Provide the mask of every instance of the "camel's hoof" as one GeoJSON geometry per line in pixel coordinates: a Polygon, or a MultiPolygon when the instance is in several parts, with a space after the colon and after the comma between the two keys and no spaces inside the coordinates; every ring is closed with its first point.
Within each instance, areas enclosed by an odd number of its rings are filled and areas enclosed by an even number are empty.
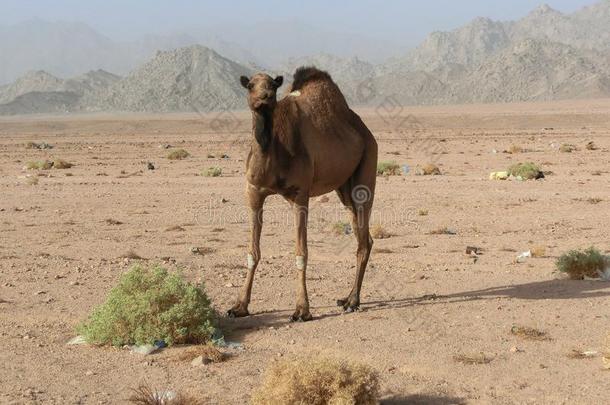
{"type": "Polygon", "coordinates": [[[234,307],[227,311],[227,317],[231,318],[235,318],[246,317],[250,315],[247,309],[239,308],[241,307],[234,307]]]}
{"type": "Polygon", "coordinates": [[[303,311],[298,310],[289,318],[290,322],[304,322],[311,321],[313,318],[311,314],[312,313],[307,312],[303,313],[303,311]]]}
{"type": "Polygon", "coordinates": [[[355,312],[360,310],[360,305],[359,301],[353,300],[349,298],[345,298],[347,299],[343,299],[337,300],[337,306],[343,307],[345,313],[350,313],[355,312]]]}

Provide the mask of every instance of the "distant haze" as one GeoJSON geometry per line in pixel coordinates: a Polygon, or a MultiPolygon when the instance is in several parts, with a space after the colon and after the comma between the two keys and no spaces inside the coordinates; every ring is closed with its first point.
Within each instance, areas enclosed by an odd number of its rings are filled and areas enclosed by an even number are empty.
{"type": "MultiPolygon", "coordinates": [[[[315,0],[292,2],[275,0],[259,1],[217,1],[177,0],[171,1],[149,0],[90,0],[86,1],[70,0],[0,0],[0,25],[12,25],[32,19],[40,19],[52,22],[83,22],[114,41],[136,41],[147,35],[189,36],[198,41],[212,37],[249,49],[264,62],[273,64],[289,58],[324,52],[345,56],[357,56],[374,63],[390,56],[400,55],[418,44],[432,31],[444,31],[456,28],[479,16],[505,21],[521,18],[540,2],[528,0],[515,0],[508,2],[493,2],[486,0],[469,0],[461,1],[447,0],[409,1],[391,0],[382,2],[371,0],[339,1],[315,0]],[[325,36],[328,40],[317,40],[325,36]]],[[[590,0],[548,0],[548,4],[559,11],[570,12],[594,2],[590,0]]]]}

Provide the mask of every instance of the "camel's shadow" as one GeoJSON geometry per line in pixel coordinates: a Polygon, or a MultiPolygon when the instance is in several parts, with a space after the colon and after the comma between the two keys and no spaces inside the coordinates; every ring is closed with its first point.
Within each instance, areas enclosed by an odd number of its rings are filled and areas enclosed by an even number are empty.
{"type": "Polygon", "coordinates": [[[424,394],[414,394],[416,395],[398,396],[393,396],[381,400],[381,405],[458,405],[465,404],[464,400],[460,398],[454,397],[424,394]]]}
{"type": "MultiPolygon", "coordinates": [[[[361,310],[367,312],[382,311],[406,308],[423,305],[430,305],[460,303],[472,301],[506,299],[533,300],[560,300],[593,298],[610,296],[610,283],[599,281],[548,280],[521,284],[492,287],[443,295],[429,294],[423,296],[371,301],[362,303],[361,310]]],[[[221,328],[225,328],[230,334],[242,335],[248,331],[264,328],[282,327],[287,325],[292,309],[259,313],[246,318],[236,319],[222,319],[221,328]]],[[[341,316],[346,316],[337,307],[323,306],[312,307],[315,316],[313,321],[341,316]],[[329,311],[335,307],[337,311],[329,311]]]]}

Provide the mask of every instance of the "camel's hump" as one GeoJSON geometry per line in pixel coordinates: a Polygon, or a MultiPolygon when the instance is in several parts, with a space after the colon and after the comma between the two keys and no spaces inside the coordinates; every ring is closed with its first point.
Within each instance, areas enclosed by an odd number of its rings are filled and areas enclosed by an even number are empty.
{"type": "Polygon", "coordinates": [[[328,73],[317,68],[312,66],[304,66],[298,68],[293,76],[294,78],[291,90],[294,92],[302,89],[304,85],[311,82],[320,81],[328,81],[332,82],[332,78],[328,73]]]}

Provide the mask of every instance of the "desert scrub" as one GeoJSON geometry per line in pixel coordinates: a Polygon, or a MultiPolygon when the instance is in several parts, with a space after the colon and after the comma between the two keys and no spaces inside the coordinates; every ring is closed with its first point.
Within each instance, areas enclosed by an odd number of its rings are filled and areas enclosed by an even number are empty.
{"type": "Polygon", "coordinates": [[[189,157],[190,155],[186,150],[182,149],[177,149],[170,152],[167,157],[170,160],[181,160],[189,157]]]}
{"type": "Polygon", "coordinates": [[[562,144],[559,149],[560,152],[567,153],[571,153],[577,149],[576,146],[575,146],[571,144],[562,144]]]}
{"type": "Polygon", "coordinates": [[[45,161],[31,161],[26,164],[26,168],[29,170],[50,170],[53,166],[53,162],[48,160],[43,160],[45,161]]]}
{"type": "Polygon", "coordinates": [[[370,235],[371,235],[373,239],[386,239],[392,237],[391,233],[386,230],[381,224],[375,224],[371,226],[370,231],[370,235]]]}
{"type": "Polygon", "coordinates": [[[74,166],[73,165],[73,164],[66,161],[62,159],[55,159],[53,162],[53,168],[58,169],[68,169],[74,166]]]}
{"type": "Polygon", "coordinates": [[[352,233],[352,227],[350,223],[343,221],[338,221],[332,225],[332,232],[337,235],[346,235],[352,233]]]}
{"type": "Polygon", "coordinates": [[[218,177],[222,175],[222,168],[218,167],[211,167],[207,169],[206,168],[203,172],[203,175],[206,177],[218,177]]]}
{"type": "Polygon", "coordinates": [[[439,167],[433,164],[427,164],[425,165],[417,168],[416,171],[416,175],[424,176],[435,175],[440,175],[442,174],[439,167]]]}
{"type": "Polygon", "coordinates": [[[265,380],[262,386],[254,392],[251,402],[254,405],[273,405],[296,404],[324,405],[328,404],[345,405],[351,404],[366,405],[379,404],[380,386],[378,373],[368,366],[360,364],[337,359],[315,356],[281,361],[273,364],[267,372],[265,380]]]}
{"type": "Polygon", "coordinates": [[[72,167],[74,165],[62,159],[55,159],[52,161],[48,160],[38,161],[31,161],[26,164],[26,168],[30,170],[49,170],[53,168],[58,169],[67,169],[72,167]]]}
{"type": "Polygon", "coordinates": [[[168,345],[187,343],[202,343],[208,341],[214,332],[214,312],[202,286],[197,286],[187,282],[177,273],[169,273],[166,269],[159,267],[145,268],[137,264],[121,277],[117,286],[111,290],[105,303],[95,309],[86,321],[79,325],[77,329],[89,343],[101,345],[151,344],[159,340],[165,341],[168,345]]]}
{"type": "Polygon", "coordinates": [[[523,180],[538,179],[544,177],[543,173],[537,165],[531,162],[527,162],[523,163],[518,163],[511,166],[507,169],[509,175],[522,178],[523,180]]]}
{"type": "Polygon", "coordinates": [[[610,265],[610,260],[596,249],[597,248],[591,247],[583,251],[572,250],[567,253],[560,256],[556,262],[556,266],[559,271],[569,275],[571,279],[580,280],[586,277],[594,278],[599,277],[599,272],[604,272],[605,268],[610,265]]]}
{"type": "Polygon", "coordinates": [[[387,176],[400,175],[400,169],[399,165],[395,162],[391,161],[393,162],[379,162],[377,165],[377,175],[383,176],[387,176]]]}

